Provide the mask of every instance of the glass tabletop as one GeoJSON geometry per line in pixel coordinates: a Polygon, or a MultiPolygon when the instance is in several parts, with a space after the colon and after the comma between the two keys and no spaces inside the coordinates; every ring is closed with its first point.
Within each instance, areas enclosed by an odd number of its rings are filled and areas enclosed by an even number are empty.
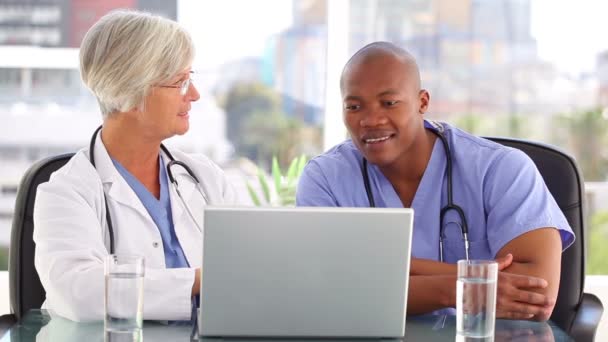
{"type": "MultiPolygon", "coordinates": [[[[104,340],[103,327],[103,322],[79,323],[67,320],[57,316],[51,316],[46,310],[31,310],[1,338],[0,342],[58,341],[83,341],[92,342],[104,340]]],[[[540,322],[501,320],[497,320],[494,341],[573,341],[567,334],[551,322],[540,322]]],[[[474,341],[455,336],[455,316],[418,316],[416,317],[407,317],[405,341],[474,341]]],[[[192,328],[188,326],[168,326],[157,322],[145,321],[143,331],[143,340],[147,342],[153,341],[190,341],[192,337],[192,328]]],[[[208,342],[223,341],[236,342],[251,341],[260,342],[264,339],[228,338],[203,338],[199,340],[208,342]]],[[[355,341],[370,341],[373,339],[355,339],[355,341]]],[[[271,342],[278,342],[282,339],[272,338],[271,342]]],[[[299,338],[293,341],[302,342],[307,341],[299,338]]],[[[347,339],[335,339],[339,341],[345,342],[347,339]]],[[[475,341],[485,341],[476,338],[475,341]]],[[[326,342],[331,340],[321,339],[326,342]]]]}

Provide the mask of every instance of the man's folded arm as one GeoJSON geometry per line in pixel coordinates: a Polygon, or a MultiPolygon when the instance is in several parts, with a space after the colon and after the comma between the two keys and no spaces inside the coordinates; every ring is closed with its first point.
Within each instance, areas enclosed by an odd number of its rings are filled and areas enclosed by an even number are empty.
{"type": "Polygon", "coordinates": [[[562,243],[558,229],[546,227],[533,230],[523,234],[512,240],[502,247],[495,257],[499,258],[509,254],[513,254],[513,261],[511,265],[505,269],[505,272],[536,277],[541,278],[547,281],[548,286],[541,288],[535,288],[530,290],[544,295],[553,301],[553,303],[544,314],[537,314],[534,318],[538,320],[547,320],[551,315],[558,292],[559,288],[561,264],[562,243]]]}
{"type": "MultiPolygon", "coordinates": [[[[457,265],[433,260],[417,258],[412,257],[410,267],[410,275],[456,275],[457,271],[457,265]]],[[[509,266],[512,262],[513,258],[509,253],[505,253],[503,256],[495,258],[498,265],[498,269],[502,270],[509,266]]]]}

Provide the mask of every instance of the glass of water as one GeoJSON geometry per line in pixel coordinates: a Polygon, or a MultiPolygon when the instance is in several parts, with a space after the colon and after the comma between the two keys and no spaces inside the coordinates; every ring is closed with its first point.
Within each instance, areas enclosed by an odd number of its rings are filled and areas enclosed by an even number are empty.
{"type": "Polygon", "coordinates": [[[457,266],[457,298],[456,303],[457,315],[456,319],[457,323],[457,334],[461,336],[479,338],[490,337],[494,335],[495,325],[498,266],[496,261],[478,260],[459,260],[457,266]]]}
{"type": "Polygon", "coordinates": [[[114,254],[106,257],[105,264],[105,294],[104,299],[105,317],[104,322],[106,341],[139,341],[142,337],[143,307],[143,292],[145,261],[143,256],[135,255],[118,255],[114,254]]]}

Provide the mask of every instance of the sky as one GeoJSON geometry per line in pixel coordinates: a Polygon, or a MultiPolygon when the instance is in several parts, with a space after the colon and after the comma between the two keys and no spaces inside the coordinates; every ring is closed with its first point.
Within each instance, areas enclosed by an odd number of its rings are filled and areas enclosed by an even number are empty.
{"type": "Polygon", "coordinates": [[[537,40],[539,57],[556,65],[558,69],[572,73],[577,73],[591,71],[595,68],[597,54],[602,51],[608,50],[608,1],[604,0],[532,0],[532,34],[537,40]]]}
{"type": "MultiPolygon", "coordinates": [[[[292,0],[226,0],[218,1],[178,0],[178,20],[191,32],[197,47],[209,50],[197,51],[198,57],[194,66],[204,69],[216,67],[224,62],[237,59],[243,56],[261,56],[268,37],[280,32],[291,25],[292,17],[292,0]]],[[[537,41],[539,58],[552,63],[560,70],[574,74],[591,71],[595,68],[597,53],[608,49],[608,0],[531,0],[532,12],[531,32],[537,41]]]]}
{"type": "Polygon", "coordinates": [[[207,69],[216,67],[225,62],[247,56],[259,56],[263,53],[268,37],[280,32],[291,26],[292,18],[291,0],[224,0],[212,1],[190,0],[178,0],[178,20],[191,34],[197,49],[197,57],[194,67],[198,69],[207,69]],[[206,48],[207,50],[199,51],[206,48]]]}

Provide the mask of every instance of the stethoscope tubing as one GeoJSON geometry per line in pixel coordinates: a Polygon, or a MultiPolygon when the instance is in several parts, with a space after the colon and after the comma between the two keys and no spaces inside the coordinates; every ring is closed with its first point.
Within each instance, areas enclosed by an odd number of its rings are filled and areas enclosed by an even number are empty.
{"type": "MultiPolygon", "coordinates": [[[[461,221],[460,227],[465,249],[465,259],[469,260],[470,245],[468,235],[468,227],[465,214],[462,208],[454,203],[453,198],[453,173],[452,169],[453,163],[451,152],[447,139],[443,133],[444,127],[439,123],[429,121],[436,129],[429,129],[439,138],[443,146],[446,156],[447,163],[446,170],[448,178],[447,187],[447,205],[442,208],[440,212],[439,243],[439,258],[442,263],[444,260],[444,221],[446,213],[452,210],[457,213],[461,221]]],[[[376,207],[375,201],[372,190],[369,176],[367,159],[363,158],[361,168],[364,185],[370,208],[376,207]]]]}
{"type": "MultiPolygon", "coordinates": [[[[182,204],[191,219],[201,234],[203,233],[202,227],[199,224],[195,218],[189,206],[184,199],[180,191],[178,182],[172,171],[172,166],[180,166],[185,170],[194,181],[198,192],[202,195],[206,205],[210,203],[202,184],[199,179],[186,163],[176,160],[165,146],[162,143],[160,147],[170,160],[166,167],[168,177],[182,204]]],[[[115,253],[115,242],[114,231],[107,198],[104,191],[103,195],[104,199],[106,219],[110,242],[110,254],[115,253]]],[[[99,126],[94,132],[90,140],[89,153],[89,158],[92,165],[96,168],[94,153],[94,149],[97,137],[103,126],[99,126]]]]}

